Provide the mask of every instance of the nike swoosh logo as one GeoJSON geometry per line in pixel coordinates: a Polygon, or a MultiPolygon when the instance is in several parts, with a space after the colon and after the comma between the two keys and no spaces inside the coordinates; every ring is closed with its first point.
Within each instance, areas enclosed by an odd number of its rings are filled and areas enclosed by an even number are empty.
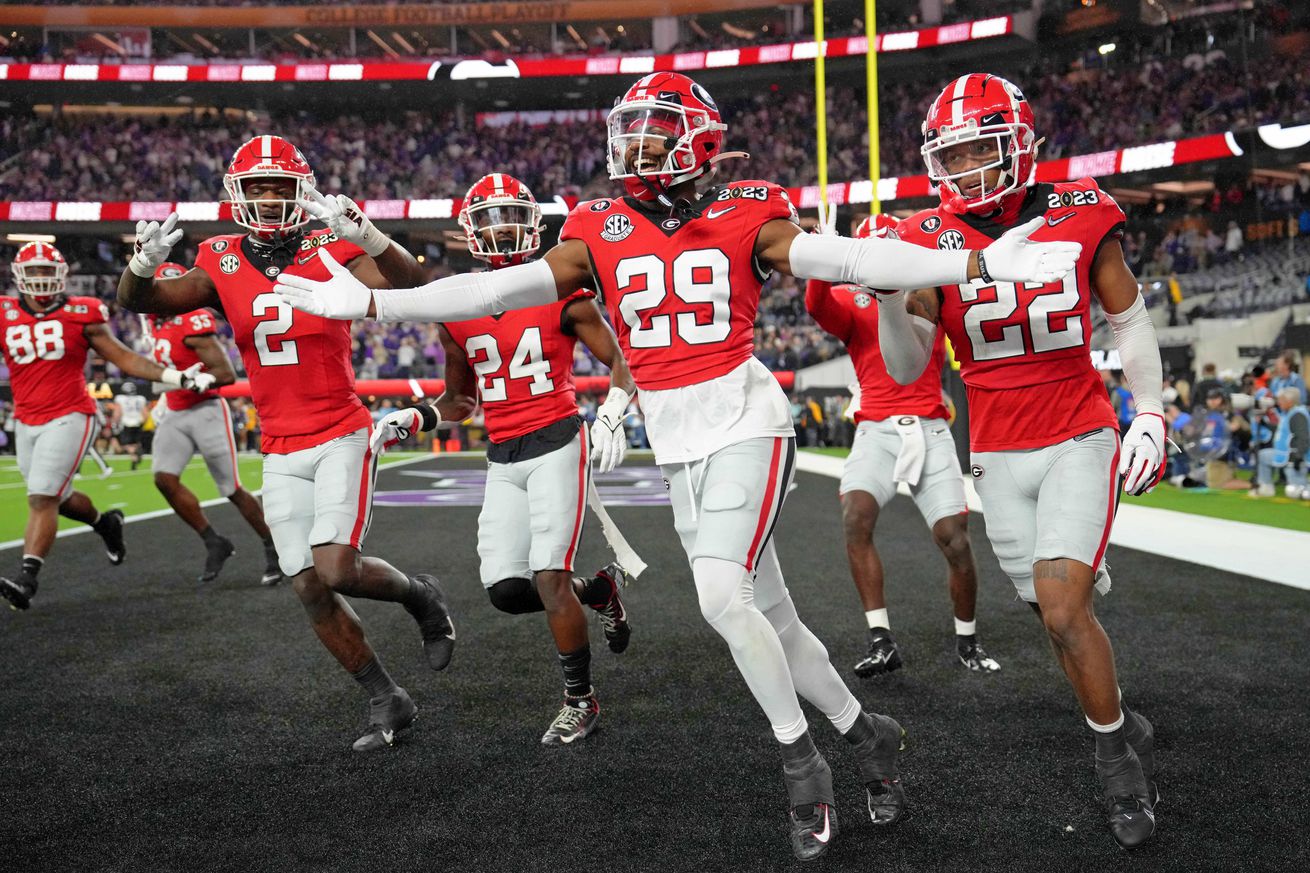
{"type": "Polygon", "coordinates": [[[1076,213],[1070,212],[1058,217],[1048,216],[1047,219],[1047,225],[1053,227],[1068,219],[1073,217],[1076,213]]]}
{"type": "Polygon", "coordinates": [[[705,214],[708,219],[714,219],[728,213],[736,208],[736,206],[730,206],[721,210],[709,209],[705,214]]]}
{"type": "Polygon", "coordinates": [[[450,632],[448,633],[446,638],[450,639],[452,641],[456,639],[456,634],[453,621],[453,618],[448,617],[448,621],[450,625],[450,632]]]}
{"type": "Polygon", "coordinates": [[[389,729],[383,729],[381,733],[384,741],[388,746],[393,744],[394,732],[389,729]]]}
{"type": "Polygon", "coordinates": [[[814,838],[820,842],[826,844],[829,840],[831,835],[830,831],[829,810],[825,804],[824,809],[824,827],[822,831],[814,834],[814,838]]]}

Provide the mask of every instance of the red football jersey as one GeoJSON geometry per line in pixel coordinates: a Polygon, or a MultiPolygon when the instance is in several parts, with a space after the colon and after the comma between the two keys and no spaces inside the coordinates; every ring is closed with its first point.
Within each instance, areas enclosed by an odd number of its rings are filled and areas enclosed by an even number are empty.
{"type": "Polygon", "coordinates": [[[858,286],[836,285],[811,279],[807,284],[806,307],[819,326],[843,342],[851,356],[860,387],[859,405],[855,417],[856,422],[879,421],[899,415],[912,415],[928,418],[949,419],[949,414],[943,402],[941,372],[945,357],[944,333],[939,329],[935,335],[933,354],[921,377],[909,386],[902,386],[889,376],[881,355],[878,340],[878,305],[871,292],[858,286]]]}
{"type": "MultiPolygon", "coordinates": [[[[260,418],[263,453],[284,454],[316,446],[337,437],[371,425],[371,415],[355,393],[351,349],[351,322],[321,318],[292,308],[272,290],[280,270],[259,256],[248,236],[238,234],[214,237],[201,244],[195,266],[206,271],[217,287],[224,315],[232,328],[260,418]]],[[[325,230],[306,236],[287,272],[321,281],[330,277],[317,252],[325,248],[342,265],[361,255],[362,250],[325,230]]]]}
{"type": "Polygon", "coordinates": [[[796,220],[795,210],[783,188],[763,181],[742,181],[714,187],[694,207],[700,216],[672,217],[665,211],[648,212],[630,198],[595,200],[579,204],[566,219],[559,239],[580,239],[587,245],[605,306],[638,388],[659,390],[683,387],[717,378],[737,368],[753,355],[753,328],[764,279],[753,253],[760,226],[773,219],[796,220]]]}
{"type": "Polygon", "coordinates": [[[578,413],[572,367],[576,338],[563,330],[562,321],[564,309],[580,297],[590,296],[588,292],[580,292],[560,302],[444,325],[454,341],[462,348],[477,377],[479,399],[483,409],[485,424],[492,442],[501,443],[539,429],[578,413]]]}
{"type": "MultiPolygon", "coordinates": [[[[213,314],[207,309],[200,308],[178,316],[148,316],[149,331],[152,342],[152,357],[157,363],[179,370],[184,370],[201,361],[198,355],[184,340],[191,337],[213,336],[217,332],[213,314]]],[[[168,410],[184,410],[205,401],[219,396],[218,390],[213,390],[202,393],[186,390],[172,390],[165,394],[168,410]]]]}
{"type": "Polygon", "coordinates": [[[3,324],[3,356],[9,370],[16,419],[29,426],[36,426],[73,412],[93,415],[96,410],[95,401],[88,395],[85,366],[90,344],[84,332],[87,325],[102,324],[108,322],[108,309],[99,299],[88,297],[68,297],[62,306],[46,314],[34,313],[19,297],[0,298],[0,320],[3,324]]]}
{"type": "MultiPolygon", "coordinates": [[[[950,340],[967,387],[972,449],[978,451],[1026,449],[1051,445],[1078,434],[1117,423],[1102,381],[1091,364],[1091,268],[1100,244],[1121,234],[1125,216],[1114,200],[1089,178],[1077,182],[1035,185],[1015,222],[1020,224],[1044,214],[1048,223],[1032,235],[1033,241],[1066,240],[1081,242],[1083,249],[1077,267],[1061,282],[1038,286],[1003,283],[944,286],[941,290],[940,322],[950,340]]],[[[902,240],[942,249],[983,249],[1008,228],[967,215],[953,215],[938,207],[903,220],[897,229],[902,240]]]]}

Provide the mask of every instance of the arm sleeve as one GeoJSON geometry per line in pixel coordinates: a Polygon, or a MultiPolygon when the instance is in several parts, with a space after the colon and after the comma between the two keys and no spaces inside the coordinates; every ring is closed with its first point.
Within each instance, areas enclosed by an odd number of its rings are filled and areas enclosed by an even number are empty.
{"type": "Polygon", "coordinates": [[[525,264],[487,272],[462,274],[440,279],[418,288],[374,290],[376,320],[380,322],[411,321],[427,321],[456,322],[507,311],[558,302],[558,293],[553,271],[543,259],[525,264]]]}
{"type": "Polygon", "coordinates": [[[1133,397],[1138,414],[1151,413],[1163,416],[1162,391],[1162,363],[1156,334],[1143,298],[1139,295],[1136,301],[1125,311],[1115,314],[1106,313],[1118,346],[1123,373],[1133,397]]]}
{"type": "Polygon", "coordinates": [[[851,321],[849,313],[835,298],[833,286],[827,282],[812,279],[807,282],[805,297],[806,308],[818,325],[826,331],[844,342],[850,337],[851,321]]]}
{"type": "Polygon", "coordinates": [[[801,278],[860,285],[872,288],[907,290],[968,283],[969,250],[934,250],[898,240],[874,237],[858,239],[803,233],[795,236],[788,253],[793,274],[801,278]]]}
{"type": "Polygon", "coordinates": [[[921,376],[933,353],[935,325],[925,318],[910,315],[906,309],[904,292],[877,294],[879,325],[879,349],[889,375],[900,385],[909,385],[921,376]]]}

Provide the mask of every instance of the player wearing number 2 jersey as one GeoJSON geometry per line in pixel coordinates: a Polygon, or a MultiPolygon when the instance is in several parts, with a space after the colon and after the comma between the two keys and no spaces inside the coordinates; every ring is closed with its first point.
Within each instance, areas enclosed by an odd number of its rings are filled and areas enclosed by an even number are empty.
{"type": "MultiPolygon", "coordinates": [[[[762,284],[771,272],[878,287],[907,288],[929,275],[961,282],[987,274],[976,251],[930,252],[898,241],[845,239],[801,234],[785,190],[764,181],[735,182],[697,190],[722,158],[726,125],[705,89],[679,73],[654,73],[639,80],[615,105],[608,118],[610,177],[623,182],[627,197],[582,203],[568,216],[559,244],[541,260],[488,273],[450,277],[421,288],[376,295],[334,263],[329,283],[283,277],[277,292],[306,312],[350,318],[371,314],[383,320],[453,320],[565,299],[584,286],[600,291],[641,394],[648,435],[670,486],[676,527],[688,556],[703,615],[724,640],[781,745],[793,851],[805,860],[826,852],[836,831],[831,772],[809,736],[798,692],[823,712],[854,747],[875,824],[898,821],[905,805],[896,763],[902,729],[892,718],[867,715],[832,667],[822,643],[801,623],[782,577],[770,538],[790,482],[795,449],[787,400],[774,378],[752,356],[752,328],[762,284]]],[[[1027,244],[1025,228],[989,248],[984,261],[991,274],[1022,281],[1059,278],[1071,266],[1078,246],[1027,244]]]]}
{"type": "Polygon", "coordinates": [[[320,640],[370,695],[370,724],[354,747],[362,752],[392,745],[396,732],[411,725],[418,707],[390,677],[365,638],[358,619],[340,595],[402,603],[419,623],[430,666],[441,670],[449,662],[455,632],[434,577],[408,577],[381,560],[359,554],[369,524],[376,460],[370,448],[371,416],[355,394],[349,324],[297,313],[271,292],[275,277],[284,274],[325,275],[317,252],[331,250],[370,288],[411,283],[420,273],[414,258],[376,229],[354,202],[344,197],[326,198],[315,191],[313,173],[298,149],[280,137],[261,135],[239,147],[224,178],[236,220],[248,233],[218,236],[200,243],[195,268],[176,278],[156,278],[155,272],[180,237],[175,213],[162,224],[139,222],[135,253],[119,282],[119,302],[137,311],[175,317],[206,306],[222,313],[232,327],[261,420],[263,433],[265,513],[283,572],[289,576],[320,640]],[[329,229],[308,233],[303,230],[312,217],[324,221],[329,229]]]}
{"type": "MultiPolygon", "coordinates": [[[[157,424],[152,450],[152,465],[155,484],[177,515],[200,536],[206,548],[206,562],[198,581],[207,582],[217,578],[226,560],[236,552],[234,544],[215,530],[193,492],[182,483],[181,476],[195,453],[200,452],[220,495],[229,499],[264,543],[265,565],[261,585],[276,585],[282,578],[276,550],[258,500],[242,486],[237,466],[237,454],[230,408],[217,391],[198,393],[173,391],[166,393],[154,411],[157,424]]],[[[216,333],[215,316],[205,308],[174,316],[142,316],[155,361],[181,367],[202,362],[220,386],[234,383],[236,374],[216,333]]],[[[188,271],[179,264],[165,263],[156,270],[157,279],[179,278],[188,271]]]]}
{"type": "Polygon", "coordinates": [[[911,295],[907,308],[900,295],[879,295],[879,336],[887,369],[903,385],[913,381],[929,359],[934,326],[939,324],[952,342],[968,390],[973,474],[995,553],[1023,599],[1041,616],[1058,660],[1068,676],[1096,737],[1096,762],[1112,834],[1126,849],[1141,845],[1154,830],[1153,735],[1147,720],[1121,706],[1111,643],[1094,616],[1090,591],[1110,588],[1103,561],[1121,478],[1124,490],[1139,494],[1153,486],[1163,470],[1162,367],[1152,325],[1119,243],[1124,216],[1113,200],[1090,179],[1055,185],[1034,185],[1036,141],[1031,108],[1013,83],[987,74],[971,74],[952,81],[932,105],[925,123],[923,152],[943,204],[900,222],[901,239],[940,249],[981,246],[1027,220],[1041,225],[1032,238],[1074,240],[1083,246],[1076,268],[1059,281],[1045,283],[983,282],[946,284],[911,295]],[[1090,358],[1092,296],[1100,301],[1114,331],[1139,414],[1120,447],[1114,414],[1090,358]]]}
{"type": "Polygon", "coordinates": [[[21,247],[11,266],[19,296],[0,299],[0,351],[9,370],[15,408],[18,465],[26,485],[29,510],[20,572],[15,579],[0,578],[0,593],[14,609],[26,609],[37,590],[39,573],[55,538],[59,515],[87,523],[102,537],[111,563],[121,565],[125,555],[122,513],[118,509],[100,514],[86,495],[73,489],[73,479],[92,440],[96,407],[86,388],[85,368],[87,355],[93,349],[126,375],[165,382],[171,386],[202,390],[212,384],[214,376],[199,372],[199,363],[183,372],[137,355],[121,344],[108,329],[108,309],[98,298],[65,296],[68,263],[52,244],[33,241],[21,247]]]}
{"type": "MultiPolygon", "coordinates": [[[[460,421],[470,413],[475,395],[482,407],[489,438],[486,492],[477,530],[482,582],[495,608],[513,614],[545,611],[565,680],[564,705],[542,738],[544,744],[562,747],[586,738],[598,728],[600,709],[591,678],[588,632],[582,603],[599,614],[611,649],[620,653],[629,645],[630,629],[618,588],[628,579],[621,565],[614,562],[588,579],[573,577],[573,562],[580,543],[590,484],[590,439],[576,403],[572,366],[575,344],[579,339],[611,372],[610,406],[624,411],[635,388],[614,336],[589,293],[580,292],[564,301],[442,325],[440,331],[447,358],[445,393],[432,405],[398,410],[379,423],[378,431],[432,429],[442,420],[460,421]]],[[[529,189],[511,176],[494,172],[476,182],[466,194],[460,218],[471,253],[495,270],[523,263],[539,250],[541,211],[529,189]]],[[[624,430],[610,432],[602,426],[596,441],[618,442],[603,473],[622,460],[624,430]]]]}

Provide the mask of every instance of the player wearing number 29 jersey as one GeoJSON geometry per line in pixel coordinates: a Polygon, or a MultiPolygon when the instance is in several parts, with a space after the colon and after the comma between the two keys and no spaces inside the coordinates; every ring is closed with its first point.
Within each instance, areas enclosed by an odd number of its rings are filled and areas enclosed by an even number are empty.
{"type": "Polygon", "coordinates": [[[386,562],[359,554],[370,522],[376,459],[370,448],[371,416],[355,394],[349,323],[296,312],[271,291],[278,275],[327,276],[320,252],[331,251],[362,281],[375,288],[412,283],[422,273],[414,259],[375,228],[357,204],[343,196],[326,197],[316,192],[313,172],[301,152],[281,136],[258,136],[236,149],[224,178],[234,220],[249,233],[218,236],[201,242],[194,269],[173,278],[155,276],[181,235],[175,213],[161,223],[139,221],[134,255],[119,281],[119,303],[140,312],[177,316],[205,306],[221,311],[231,325],[249,380],[263,433],[265,515],[282,572],[294,578],[294,587],[321,642],[365,689],[370,699],[370,725],[353,747],[360,752],[387,747],[414,719],[418,707],[381,666],[354,613],[338,595],[399,602],[418,620],[431,667],[442,670],[449,661],[455,635],[437,581],[429,576],[407,577],[386,562]],[[303,229],[312,218],[325,222],[327,230],[308,233],[303,229]]]}
{"type": "Polygon", "coordinates": [[[1118,242],[1125,217],[1113,200],[1090,179],[1054,185],[1035,185],[1037,140],[1032,110],[1017,86],[994,75],[970,74],[951,82],[932,104],[924,124],[922,153],[942,199],[941,205],[900,222],[901,238],[936,250],[976,246],[1028,221],[1035,225],[1031,238],[1081,242],[1077,266],[1060,281],[947,283],[918,291],[903,306],[898,295],[879,295],[879,337],[888,371],[903,385],[915,377],[929,357],[933,321],[942,326],[953,344],[968,389],[973,475],[994,550],[1021,597],[1041,616],[1058,660],[1070,680],[1096,738],[1096,759],[1110,831],[1125,849],[1143,844],[1154,830],[1153,737],[1149,722],[1121,706],[1113,654],[1106,634],[1095,618],[1090,592],[1110,590],[1103,560],[1122,478],[1124,490],[1139,494],[1158,480],[1164,459],[1160,355],[1151,321],[1118,242]],[[1090,360],[1091,298],[1097,297],[1112,327],[1139,414],[1120,446],[1115,417],[1090,360]]]}

